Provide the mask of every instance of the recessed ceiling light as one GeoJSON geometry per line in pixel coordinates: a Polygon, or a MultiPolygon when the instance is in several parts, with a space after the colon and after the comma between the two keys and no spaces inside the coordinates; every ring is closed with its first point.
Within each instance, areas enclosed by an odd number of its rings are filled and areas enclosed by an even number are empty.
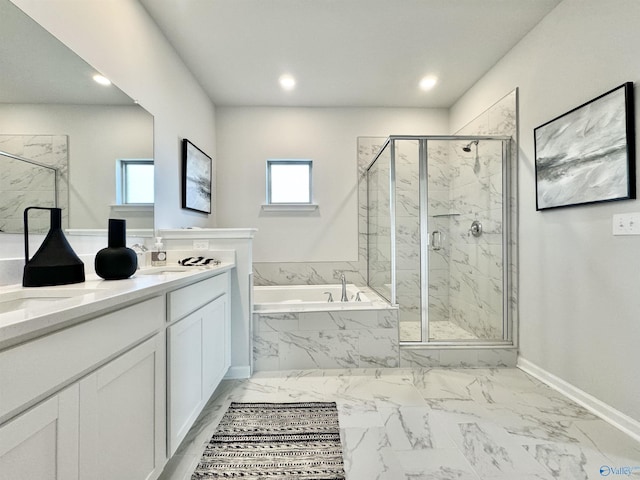
{"type": "Polygon", "coordinates": [[[430,90],[436,85],[437,81],[437,77],[433,76],[426,76],[421,79],[419,85],[422,90],[426,91],[430,90]]]}
{"type": "Polygon", "coordinates": [[[102,75],[98,74],[97,74],[93,76],[94,81],[102,85],[107,86],[111,85],[111,81],[107,78],[102,75]]]}
{"type": "Polygon", "coordinates": [[[294,89],[296,85],[296,81],[294,77],[288,74],[285,74],[281,76],[280,75],[279,82],[281,86],[284,90],[290,90],[294,89]]]}

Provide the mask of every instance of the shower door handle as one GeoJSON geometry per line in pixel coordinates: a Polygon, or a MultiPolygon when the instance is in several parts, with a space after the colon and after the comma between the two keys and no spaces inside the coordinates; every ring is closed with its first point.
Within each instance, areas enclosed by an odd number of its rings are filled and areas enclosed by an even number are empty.
{"type": "Polygon", "coordinates": [[[438,230],[436,230],[431,233],[431,244],[432,250],[436,251],[442,249],[442,233],[438,230]]]}

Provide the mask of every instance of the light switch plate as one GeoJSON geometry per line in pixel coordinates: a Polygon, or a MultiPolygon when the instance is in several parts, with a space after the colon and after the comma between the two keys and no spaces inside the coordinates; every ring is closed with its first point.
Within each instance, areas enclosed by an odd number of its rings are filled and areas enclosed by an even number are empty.
{"type": "Polygon", "coordinates": [[[635,213],[615,214],[613,216],[613,235],[640,235],[640,213],[636,212],[635,213]]]}

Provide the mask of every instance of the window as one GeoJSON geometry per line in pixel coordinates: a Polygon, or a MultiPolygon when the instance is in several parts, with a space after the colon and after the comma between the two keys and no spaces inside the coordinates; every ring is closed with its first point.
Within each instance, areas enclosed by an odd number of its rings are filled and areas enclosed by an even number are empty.
{"type": "Polygon", "coordinates": [[[310,205],[312,202],[312,160],[267,160],[267,205],[271,205],[286,204],[290,205],[301,204],[310,205]]]}
{"type": "Polygon", "coordinates": [[[117,161],[117,204],[154,204],[154,164],[152,159],[121,159],[117,161]]]}

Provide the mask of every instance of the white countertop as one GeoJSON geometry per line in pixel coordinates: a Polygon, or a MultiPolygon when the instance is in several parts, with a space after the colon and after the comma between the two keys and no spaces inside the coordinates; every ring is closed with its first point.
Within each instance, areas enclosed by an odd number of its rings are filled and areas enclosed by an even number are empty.
{"type": "MultiPolygon", "coordinates": [[[[162,274],[143,274],[147,269],[140,270],[130,278],[123,280],[104,280],[94,274],[86,275],[86,281],[82,283],[50,287],[24,287],[16,285],[0,288],[0,295],[11,292],[36,292],[41,289],[61,291],[69,291],[70,297],[10,311],[0,314],[0,349],[2,349],[84,320],[93,316],[151,297],[165,293],[229,270],[235,267],[235,260],[223,260],[220,265],[208,267],[190,267],[188,271],[162,274]]],[[[168,263],[167,268],[178,265],[168,263]]]]}

